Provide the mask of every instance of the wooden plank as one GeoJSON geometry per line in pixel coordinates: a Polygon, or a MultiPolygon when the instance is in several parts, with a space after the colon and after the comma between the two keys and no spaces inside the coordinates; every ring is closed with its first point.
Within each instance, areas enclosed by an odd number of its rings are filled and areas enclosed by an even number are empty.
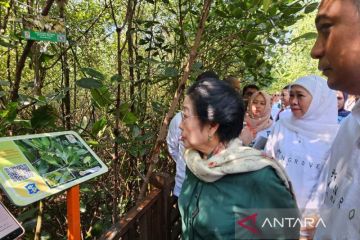
{"type": "Polygon", "coordinates": [[[182,231],[181,226],[181,221],[177,221],[179,222],[175,222],[173,226],[172,224],[171,233],[171,240],[174,240],[181,239],[181,235],[182,231]]]}
{"type": "Polygon", "coordinates": [[[138,239],[137,226],[136,228],[135,224],[134,224],[129,227],[127,232],[129,239],[133,240],[138,239]]]}
{"type": "MultiPolygon", "coordinates": [[[[147,240],[151,239],[149,235],[149,232],[151,232],[151,227],[149,225],[149,214],[151,217],[151,207],[139,220],[139,228],[140,240],[147,240]]],[[[151,219],[150,220],[151,222],[151,219]]]]}
{"type": "Polygon", "coordinates": [[[152,239],[160,240],[164,239],[165,240],[166,239],[166,235],[165,234],[167,226],[164,223],[163,215],[164,213],[163,203],[162,199],[160,199],[153,205],[152,212],[152,230],[153,228],[152,235],[152,239]]]}

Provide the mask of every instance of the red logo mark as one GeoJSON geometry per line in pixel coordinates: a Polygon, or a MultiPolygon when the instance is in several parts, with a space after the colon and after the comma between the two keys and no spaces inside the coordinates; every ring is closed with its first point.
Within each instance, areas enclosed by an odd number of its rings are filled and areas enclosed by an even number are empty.
{"type": "Polygon", "coordinates": [[[242,219],[236,222],[240,225],[240,226],[246,229],[254,234],[258,234],[260,233],[258,229],[256,227],[256,221],[257,213],[255,213],[242,219]],[[243,224],[246,222],[247,222],[250,221],[252,226],[243,224]]]}

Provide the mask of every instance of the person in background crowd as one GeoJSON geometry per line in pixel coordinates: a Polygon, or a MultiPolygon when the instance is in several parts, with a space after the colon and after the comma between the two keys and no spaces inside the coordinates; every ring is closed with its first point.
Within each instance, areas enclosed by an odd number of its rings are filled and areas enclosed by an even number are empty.
{"type": "Polygon", "coordinates": [[[271,118],[271,100],[270,96],[266,93],[262,91],[258,91],[253,94],[250,99],[245,117],[245,123],[246,125],[242,131],[240,137],[244,145],[253,147],[262,150],[272,129],[273,121],[271,118]]]}
{"type": "MultiPolygon", "coordinates": [[[[299,208],[303,210],[310,198],[313,190],[317,183],[319,178],[320,172],[326,160],[327,154],[338,129],[336,108],[337,104],[336,95],[335,91],[330,90],[327,85],[326,80],[314,75],[298,78],[291,86],[290,95],[290,105],[292,114],[282,118],[276,123],[265,147],[265,154],[278,160],[284,167],[292,183],[299,208]]],[[[306,230],[302,235],[307,235],[306,230]]]]}
{"type": "Polygon", "coordinates": [[[271,115],[272,119],[274,119],[275,120],[278,113],[281,109],[281,104],[280,93],[277,92],[273,94],[271,98],[271,115]]]}
{"type": "Polygon", "coordinates": [[[310,197],[312,189],[317,182],[321,168],[325,160],[326,154],[329,149],[338,127],[337,122],[337,113],[336,108],[337,104],[335,92],[329,89],[325,80],[317,76],[311,75],[297,79],[291,86],[290,99],[291,115],[283,118],[276,123],[265,147],[265,153],[270,156],[280,161],[288,174],[293,185],[299,207],[303,208],[310,197]]]}
{"type": "Polygon", "coordinates": [[[292,114],[291,113],[291,112],[289,100],[289,85],[288,85],[284,87],[281,92],[281,109],[278,113],[275,119],[275,121],[277,121],[283,116],[292,114]]]}
{"type": "Polygon", "coordinates": [[[254,93],[260,90],[259,87],[254,84],[249,84],[247,85],[243,88],[243,90],[242,95],[244,103],[245,109],[247,108],[248,101],[252,95],[254,93]]]}
{"type": "Polygon", "coordinates": [[[359,96],[353,95],[350,94],[345,102],[344,107],[345,110],[350,111],[352,110],[356,103],[359,98],[359,96]]]}
{"type": "MultiPolygon", "coordinates": [[[[238,221],[249,214],[248,209],[270,209],[274,217],[283,218],[285,213],[276,210],[277,208],[288,209],[291,217],[298,218],[298,212],[287,177],[282,168],[277,162],[264,157],[260,151],[242,145],[238,137],[241,131],[244,114],[243,104],[240,96],[231,86],[223,81],[206,78],[194,83],[188,90],[183,105],[183,117],[180,127],[182,131],[182,138],[186,149],[184,157],[186,162],[187,170],[178,203],[182,219],[182,239],[250,239],[254,236],[252,232],[245,228],[239,226],[238,221]]],[[[298,231],[297,227],[284,226],[271,229],[272,233],[276,232],[275,239],[285,239],[288,234],[298,231]]],[[[259,214],[258,221],[251,226],[258,229],[257,238],[269,237],[270,232],[261,225],[267,215],[259,214]]]]}
{"type": "Polygon", "coordinates": [[[238,92],[240,92],[241,88],[241,83],[240,79],[234,76],[230,76],[232,75],[228,76],[223,80],[228,83],[238,92]]]}
{"type": "MultiPolygon", "coordinates": [[[[185,176],[185,168],[186,170],[185,162],[183,158],[184,149],[183,144],[181,140],[181,130],[179,127],[182,120],[182,115],[179,111],[173,118],[170,122],[169,126],[166,140],[167,142],[168,150],[172,158],[176,162],[176,166],[175,185],[173,191],[173,196],[178,197],[181,191],[182,184],[184,180],[185,176]]],[[[197,77],[196,82],[204,78],[210,78],[219,79],[218,75],[212,71],[205,71],[197,77]]]]}
{"type": "MultiPolygon", "coordinates": [[[[360,186],[359,182],[360,176],[360,156],[359,152],[360,144],[360,104],[358,101],[353,108],[351,114],[341,123],[340,128],[330,150],[330,154],[322,171],[322,181],[318,183],[317,194],[314,203],[321,207],[319,216],[327,226],[318,225],[313,239],[360,239],[360,234],[359,230],[360,222],[360,213],[359,215],[360,203],[359,199],[360,193],[360,186]]],[[[311,57],[319,60],[319,69],[328,78],[327,82],[330,88],[356,95],[360,95],[360,49],[359,45],[360,39],[360,0],[321,0],[315,22],[318,33],[316,41],[311,52],[311,57]]]]}
{"type": "Polygon", "coordinates": [[[341,91],[337,91],[337,96],[338,106],[337,104],[338,110],[338,123],[341,123],[342,120],[350,114],[350,111],[348,111],[344,109],[345,101],[347,100],[348,94],[341,91]]]}

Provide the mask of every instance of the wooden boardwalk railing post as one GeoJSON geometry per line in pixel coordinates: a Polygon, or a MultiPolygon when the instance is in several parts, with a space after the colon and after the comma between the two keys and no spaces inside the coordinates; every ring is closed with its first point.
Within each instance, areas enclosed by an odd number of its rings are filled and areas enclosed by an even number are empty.
{"type": "Polygon", "coordinates": [[[159,173],[151,177],[151,182],[154,187],[146,197],[138,204],[127,212],[125,216],[121,218],[119,223],[114,224],[111,228],[100,237],[100,239],[105,239],[109,240],[118,239],[124,239],[157,240],[177,239],[178,231],[173,231],[173,219],[172,221],[174,206],[174,202],[171,196],[171,191],[174,184],[174,179],[169,174],[159,173]],[[173,237],[175,233],[176,238],[173,237]]]}

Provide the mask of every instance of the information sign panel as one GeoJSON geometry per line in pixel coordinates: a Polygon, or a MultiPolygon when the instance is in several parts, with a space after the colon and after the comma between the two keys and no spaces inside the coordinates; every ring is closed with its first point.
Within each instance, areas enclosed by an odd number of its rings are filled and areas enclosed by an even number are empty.
{"type": "Polygon", "coordinates": [[[21,136],[0,138],[0,181],[1,185],[13,203],[19,206],[23,206],[57,193],[80,183],[107,172],[108,168],[81,138],[76,132],[70,131],[61,132],[21,136]]]}

